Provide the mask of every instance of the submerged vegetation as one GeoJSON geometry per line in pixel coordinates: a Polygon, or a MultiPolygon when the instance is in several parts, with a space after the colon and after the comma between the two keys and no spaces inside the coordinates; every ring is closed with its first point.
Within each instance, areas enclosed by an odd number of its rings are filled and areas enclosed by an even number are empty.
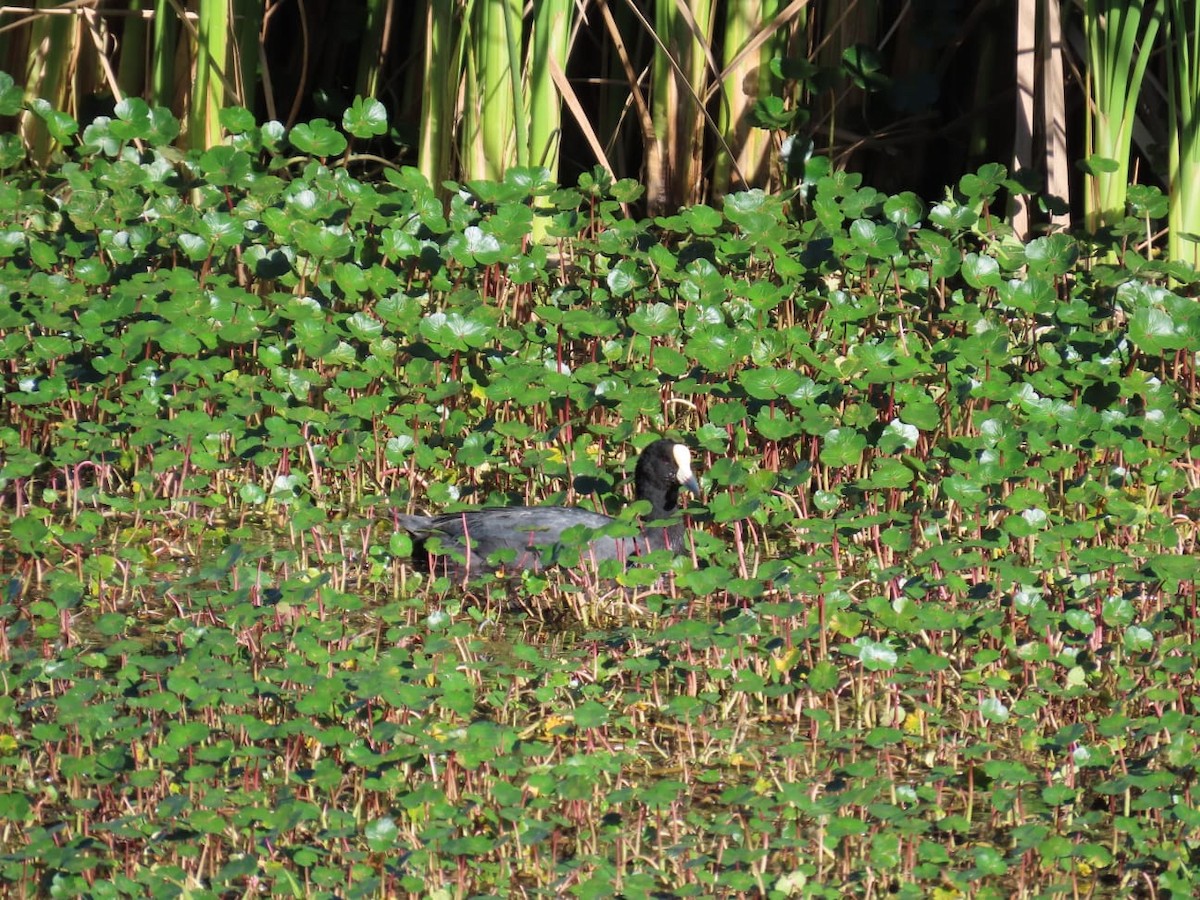
{"type": "MultiPolygon", "coordinates": [[[[179,123],[130,99],[78,133],[79,149],[42,174],[18,167],[18,146],[0,139],[0,354],[6,399],[0,411],[0,882],[15,895],[613,896],[1191,896],[1197,872],[1196,544],[1200,502],[1194,273],[1153,254],[1165,198],[1144,187],[1101,242],[1059,234],[1018,241],[994,209],[999,191],[1021,191],[998,165],[965,176],[931,207],[912,194],[884,195],[814,157],[791,197],[749,191],[646,221],[625,215],[641,188],[598,171],[562,187],[537,168],[457,186],[448,205],[413,168],[364,181],[339,162],[347,138],[327,122],[280,129],[225,110],[228,143],[185,156],[167,148],[179,123]],[[415,574],[397,513],[490,504],[566,502],[614,512],[623,505],[637,439],[651,432],[687,440],[704,480],[688,554],[598,581],[572,568],[459,583],[415,574]]],[[[357,102],[341,124],[350,135],[373,128],[371,103],[357,102]]],[[[74,137],[74,121],[47,112],[47,126],[74,137]]]]}

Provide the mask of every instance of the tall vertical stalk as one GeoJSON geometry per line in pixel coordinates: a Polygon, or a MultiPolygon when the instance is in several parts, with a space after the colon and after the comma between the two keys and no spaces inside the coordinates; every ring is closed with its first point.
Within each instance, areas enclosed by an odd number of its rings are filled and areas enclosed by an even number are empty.
{"type": "Polygon", "coordinates": [[[678,101],[678,93],[672,60],[680,60],[677,30],[678,13],[673,0],[666,0],[655,5],[655,32],[660,42],[654,53],[650,88],[651,112],[655,141],[659,150],[658,161],[661,171],[647,174],[648,187],[657,187],[659,193],[648,192],[647,200],[651,214],[663,211],[669,198],[674,195],[675,171],[679,165],[677,132],[683,125],[673,117],[682,113],[678,101]]]}
{"type": "Polygon", "coordinates": [[[451,151],[453,141],[457,94],[461,79],[465,32],[455,9],[461,5],[448,0],[427,0],[425,19],[424,72],[418,73],[427,86],[422,96],[421,118],[419,128],[418,168],[435,189],[451,175],[451,151]]]}
{"type": "MultiPolygon", "coordinates": [[[[72,60],[79,41],[79,21],[76,16],[42,15],[33,19],[25,75],[25,100],[45,99],[56,110],[67,111],[72,77],[72,60]]],[[[53,139],[39,116],[27,110],[21,116],[20,131],[32,160],[46,161],[53,146],[53,139]]],[[[38,0],[37,9],[58,7],[57,0],[38,0]]]]}
{"type": "Polygon", "coordinates": [[[188,139],[191,147],[204,149],[220,142],[219,112],[224,104],[224,87],[222,81],[227,65],[230,28],[229,13],[229,0],[201,0],[195,66],[188,139]]]}
{"type": "MultiPolygon", "coordinates": [[[[1043,69],[1042,110],[1046,144],[1046,189],[1049,195],[1070,203],[1070,163],[1068,159],[1067,125],[1063,56],[1062,12],[1059,0],[1044,0],[1042,10],[1044,27],[1043,50],[1041,56],[1043,69]]],[[[1052,226],[1067,228],[1070,223],[1069,211],[1052,212],[1050,219],[1052,226]]]]}
{"type": "Polygon", "coordinates": [[[553,77],[551,60],[561,71],[565,71],[574,5],[572,0],[538,0],[535,4],[527,65],[529,130],[528,135],[529,162],[533,165],[547,167],[553,176],[557,176],[561,141],[562,97],[553,77]]]}
{"type": "Polygon", "coordinates": [[[178,40],[179,24],[175,10],[169,0],[154,0],[153,38],[152,51],[150,63],[150,100],[153,105],[171,108],[174,97],[174,63],[178,40]]]}
{"type": "Polygon", "coordinates": [[[766,186],[773,149],[772,133],[753,126],[752,115],[755,103],[770,94],[772,87],[770,62],[786,53],[788,32],[777,19],[784,5],[784,0],[766,0],[761,4],[733,4],[729,6],[723,32],[722,79],[720,87],[724,95],[718,111],[719,126],[732,155],[722,147],[717,151],[713,179],[713,192],[719,196],[735,187],[766,186]],[[735,179],[734,172],[741,172],[741,178],[735,179]]]}
{"type": "MultiPolygon", "coordinates": [[[[1014,146],[1014,171],[1031,169],[1035,166],[1033,141],[1037,72],[1037,60],[1036,41],[1038,0],[1018,0],[1016,7],[1016,98],[1014,146]]],[[[1010,199],[1012,226],[1018,238],[1025,239],[1028,235],[1030,224],[1029,196],[1017,194],[1010,199]]]]}
{"type": "MultiPolygon", "coordinates": [[[[1016,81],[1017,97],[1013,171],[1045,169],[1045,188],[1048,195],[1067,202],[1070,197],[1062,55],[1061,11],[1058,0],[1021,0],[1017,5],[1016,81]],[[1041,143],[1035,147],[1035,135],[1040,135],[1041,143]]],[[[1025,239],[1031,236],[1031,216],[1032,196],[1018,193],[1011,196],[1012,226],[1018,237],[1025,239]]],[[[1069,226],[1069,215],[1064,212],[1051,213],[1050,222],[1053,227],[1069,226]]]]}
{"type": "Polygon", "coordinates": [[[1167,76],[1169,103],[1169,173],[1168,252],[1171,259],[1184,261],[1200,269],[1200,131],[1200,6],[1180,0],[1168,0],[1167,42],[1167,76]]]}
{"type": "MultiPolygon", "coordinates": [[[[126,20],[123,28],[117,77],[119,88],[124,96],[139,96],[145,83],[147,22],[141,15],[131,15],[126,20]]],[[[130,12],[140,12],[144,7],[145,0],[130,0],[129,6],[130,12]]]]}
{"type": "Polygon", "coordinates": [[[474,0],[467,46],[467,79],[462,111],[461,158],[464,179],[500,179],[508,166],[527,164],[528,154],[521,75],[521,56],[522,10],[520,0],[474,0]]]}
{"type": "Polygon", "coordinates": [[[231,68],[230,79],[237,88],[237,103],[252,110],[255,104],[255,86],[258,82],[259,45],[263,11],[263,3],[259,0],[230,0],[233,4],[233,32],[234,48],[230,56],[231,68]]]}
{"type": "Polygon", "coordinates": [[[1136,101],[1162,17],[1162,0],[1086,0],[1084,25],[1088,48],[1090,102],[1085,122],[1085,134],[1089,155],[1113,161],[1093,168],[1085,177],[1084,201],[1086,227],[1093,232],[1122,218],[1125,212],[1129,172],[1131,143],[1136,101]]]}
{"type": "MultiPolygon", "coordinates": [[[[696,202],[700,198],[703,167],[703,133],[705,112],[699,99],[707,94],[706,86],[716,69],[712,46],[713,31],[716,15],[716,0],[661,0],[655,7],[655,26],[656,46],[652,69],[651,108],[656,138],[663,152],[661,164],[664,168],[662,182],[670,197],[680,202],[696,202]]],[[[652,207],[663,207],[666,197],[647,197],[652,207]]]]}
{"type": "MultiPolygon", "coordinates": [[[[559,180],[559,167],[564,93],[572,94],[565,75],[573,16],[573,0],[537,0],[533,5],[532,29],[525,67],[527,86],[526,96],[529,124],[527,138],[527,164],[546,168],[554,180],[559,180]]],[[[548,228],[548,219],[539,215],[533,222],[533,238],[538,241],[544,240],[548,228]]],[[[545,208],[546,198],[540,197],[535,200],[535,207],[545,208]]]]}

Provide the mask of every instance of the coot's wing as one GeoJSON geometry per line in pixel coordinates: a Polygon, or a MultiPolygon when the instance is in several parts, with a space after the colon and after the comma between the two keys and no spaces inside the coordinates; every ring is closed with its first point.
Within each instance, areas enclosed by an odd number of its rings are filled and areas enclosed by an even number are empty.
{"type": "Polygon", "coordinates": [[[557,507],[499,507],[442,514],[435,516],[397,515],[399,524],[422,544],[429,539],[438,538],[444,549],[455,555],[460,555],[466,564],[477,571],[492,568],[490,562],[494,554],[512,551],[499,561],[507,568],[539,570],[553,563],[564,550],[577,549],[579,561],[624,558],[638,553],[637,542],[633,536],[592,535],[598,531],[626,530],[631,526],[601,514],[577,508],[557,507]]]}
{"type": "Polygon", "coordinates": [[[512,551],[499,561],[507,568],[540,570],[553,562],[554,550],[568,531],[577,534],[609,525],[613,520],[606,516],[580,509],[560,507],[510,507],[484,509],[455,514],[447,514],[438,517],[439,529],[471,552],[473,556],[490,563],[494,554],[512,551]]]}

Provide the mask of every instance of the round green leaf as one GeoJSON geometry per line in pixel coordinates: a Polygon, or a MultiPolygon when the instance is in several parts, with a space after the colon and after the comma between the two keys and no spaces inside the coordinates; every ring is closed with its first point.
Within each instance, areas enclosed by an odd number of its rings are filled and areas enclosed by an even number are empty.
{"type": "Polygon", "coordinates": [[[385,134],[388,128],[386,109],[382,103],[375,99],[357,96],[343,115],[342,123],[345,130],[355,137],[364,139],[385,134]]]}
{"type": "Polygon", "coordinates": [[[298,151],[316,156],[323,157],[340,154],[346,150],[347,142],[343,134],[333,127],[332,123],[324,119],[315,119],[308,123],[302,123],[294,126],[287,138],[298,151]]]}

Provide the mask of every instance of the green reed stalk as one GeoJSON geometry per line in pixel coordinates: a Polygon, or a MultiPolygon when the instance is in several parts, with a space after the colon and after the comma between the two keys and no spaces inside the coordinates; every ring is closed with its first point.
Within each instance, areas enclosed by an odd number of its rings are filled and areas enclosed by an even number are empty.
{"type": "MultiPolygon", "coordinates": [[[[67,111],[70,92],[71,63],[79,38],[79,21],[75,16],[59,15],[41,15],[30,24],[29,49],[25,71],[25,96],[27,102],[40,98],[48,101],[54,110],[67,111]]],[[[42,119],[34,113],[26,111],[21,117],[20,130],[31,159],[43,162],[49,158],[54,142],[42,119]]],[[[37,9],[58,7],[58,0],[38,0],[37,9]]]]}
{"type": "Polygon", "coordinates": [[[761,4],[730,4],[724,28],[721,89],[724,95],[718,111],[719,127],[732,154],[722,148],[717,151],[713,177],[714,194],[720,196],[735,188],[768,185],[774,146],[772,132],[754,126],[752,116],[755,103],[772,92],[771,61],[786,52],[788,32],[777,20],[785,0],[766,0],[761,4]]]}
{"type": "MultiPolygon", "coordinates": [[[[574,8],[573,0],[534,0],[532,27],[525,66],[529,124],[527,165],[546,167],[552,180],[559,180],[559,170],[564,92],[571,92],[565,76],[574,8]]],[[[546,236],[549,220],[538,215],[533,222],[533,239],[541,242],[546,236]]],[[[545,207],[547,198],[538,197],[534,206],[545,207]]]]}
{"type": "Polygon", "coordinates": [[[463,179],[500,179],[510,165],[527,165],[528,153],[521,73],[521,53],[522,10],[520,0],[475,0],[467,45],[467,75],[462,112],[461,154],[463,179]]]}
{"type": "MultiPolygon", "coordinates": [[[[145,82],[146,67],[145,62],[146,54],[147,22],[141,15],[131,15],[124,21],[117,74],[118,87],[124,96],[140,96],[145,82]]],[[[144,9],[144,0],[130,0],[129,9],[134,12],[139,12],[144,9]]]]}
{"type": "Polygon", "coordinates": [[[419,135],[418,168],[436,190],[450,176],[457,93],[460,85],[465,33],[455,12],[455,4],[442,0],[428,0],[425,19],[424,79],[428,89],[423,92],[419,135]]]}
{"type": "Polygon", "coordinates": [[[671,64],[672,55],[678,56],[676,35],[678,14],[673,0],[666,0],[655,5],[654,33],[661,41],[655,48],[650,83],[650,112],[657,153],[647,152],[647,160],[657,160],[659,170],[646,172],[648,210],[653,214],[663,212],[672,193],[672,173],[675,167],[675,122],[671,114],[677,111],[675,74],[671,64]]]}
{"type": "Polygon", "coordinates": [[[1121,219],[1125,214],[1132,134],[1136,102],[1162,17],[1162,0],[1132,3],[1127,0],[1086,0],[1084,22],[1088,51],[1090,101],[1085,122],[1085,136],[1089,155],[1114,161],[1116,165],[1107,164],[1108,172],[1096,168],[1085,176],[1085,225],[1092,232],[1121,219]]]}
{"type": "Polygon", "coordinates": [[[526,68],[528,83],[529,126],[528,139],[530,165],[548,167],[553,178],[557,177],[561,141],[562,97],[552,75],[552,62],[565,72],[574,7],[572,0],[538,0],[534,5],[531,37],[526,68]]]}
{"type": "Polygon", "coordinates": [[[153,39],[150,64],[150,104],[169,108],[173,105],[175,84],[175,58],[178,41],[179,23],[175,10],[169,0],[154,0],[153,39]]]}
{"type": "Polygon", "coordinates": [[[1169,103],[1169,172],[1168,255],[1173,260],[1182,260],[1200,269],[1200,148],[1200,6],[1180,0],[1169,0],[1167,30],[1167,76],[1169,103]]]}
{"type": "Polygon", "coordinates": [[[530,161],[529,154],[528,127],[525,115],[527,111],[526,94],[526,81],[523,75],[522,35],[523,31],[523,3],[519,0],[497,4],[496,17],[503,23],[504,48],[501,57],[502,70],[498,80],[502,92],[506,87],[510,94],[511,116],[516,145],[516,165],[528,166],[530,161]]]}
{"type": "Polygon", "coordinates": [[[236,97],[239,104],[252,110],[255,103],[255,90],[259,61],[259,47],[263,8],[262,0],[233,0],[234,51],[231,57],[233,68],[231,79],[237,88],[236,97]]]}
{"type": "MultiPolygon", "coordinates": [[[[716,11],[716,0],[663,0],[655,6],[655,23],[656,47],[652,69],[651,108],[656,138],[662,150],[662,184],[673,203],[699,202],[702,188],[704,111],[698,98],[705,95],[710,75],[717,70],[711,48],[716,11]]],[[[652,206],[664,204],[666,197],[647,197],[652,206]]]]}
{"type": "Polygon", "coordinates": [[[196,46],[195,77],[193,84],[188,140],[191,147],[203,149],[219,143],[221,137],[219,113],[224,103],[224,91],[222,80],[227,65],[230,28],[228,0],[205,0],[200,5],[199,25],[196,46]]]}

